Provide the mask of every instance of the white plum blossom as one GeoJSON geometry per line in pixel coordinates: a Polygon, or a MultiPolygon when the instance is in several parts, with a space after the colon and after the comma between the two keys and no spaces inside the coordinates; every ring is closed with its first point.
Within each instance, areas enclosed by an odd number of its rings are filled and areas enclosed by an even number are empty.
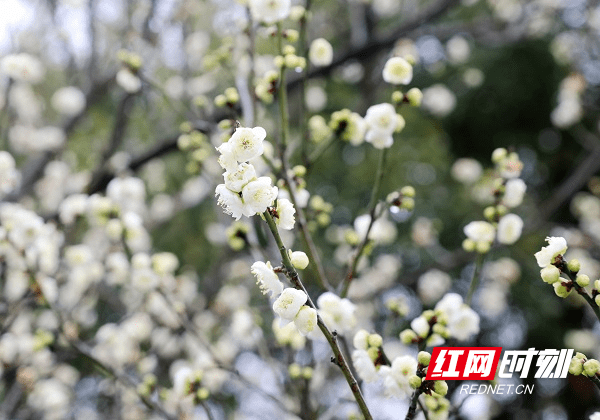
{"type": "Polygon", "coordinates": [[[273,311],[282,318],[289,321],[294,321],[294,320],[300,309],[306,302],[308,298],[304,291],[292,288],[286,288],[273,304],[273,311]]]}
{"type": "Polygon", "coordinates": [[[294,323],[298,330],[301,334],[306,335],[315,329],[317,325],[317,311],[313,308],[309,307],[305,305],[301,307],[294,319],[294,323]]]}
{"type": "Polygon", "coordinates": [[[10,193],[16,189],[20,183],[20,174],[16,167],[16,163],[12,155],[6,151],[0,151],[0,199],[5,195],[10,193]]]}
{"type": "Polygon", "coordinates": [[[288,230],[293,230],[295,223],[295,216],[296,211],[292,203],[288,199],[284,198],[277,199],[276,214],[274,215],[274,219],[276,223],[281,229],[288,230]]]}
{"type": "Polygon", "coordinates": [[[80,113],[85,109],[86,103],[86,98],[83,92],[79,88],[72,86],[67,86],[57,90],[53,95],[51,99],[51,106],[57,111],[66,116],[72,117],[80,113]]]}
{"type": "Polygon", "coordinates": [[[266,211],[267,207],[271,206],[277,196],[278,188],[271,185],[271,177],[261,177],[246,184],[242,190],[242,196],[246,209],[253,214],[262,213],[266,211]]]}
{"type": "Polygon", "coordinates": [[[429,323],[425,317],[421,316],[419,316],[411,321],[411,328],[418,336],[422,337],[426,337],[430,331],[430,327],[429,323]]]}
{"type": "Polygon", "coordinates": [[[326,39],[322,38],[318,38],[313,40],[310,46],[309,51],[309,58],[312,64],[316,66],[326,66],[330,65],[333,59],[333,49],[330,43],[326,39]]]}
{"type": "Polygon", "coordinates": [[[244,203],[241,197],[236,193],[230,190],[223,184],[219,184],[216,188],[215,195],[219,197],[217,203],[224,208],[225,213],[230,215],[237,220],[239,220],[243,214],[249,217],[254,214],[249,212],[245,208],[244,203]]]}
{"type": "Polygon", "coordinates": [[[277,275],[274,271],[269,261],[266,263],[258,261],[251,266],[251,272],[256,276],[257,282],[263,294],[271,293],[271,297],[277,297],[283,292],[283,283],[279,279],[277,275]]]}
{"type": "Polygon", "coordinates": [[[368,383],[375,382],[379,378],[377,370],[367,351],[363,349],[357,349],[352,352],[352,359],[353,365],[359,377],[363,380],[368,383]]]}
{"type": "Polygon", "coordinates": [[[116,77],[116,81],[119,86],[128,93],[131,94],[137,93],[141,89],[142,83],[139,77],[134,74],[127,68],[123,68],[117,72],[116,77]]]}
{"type": "Polygon", "coordinates": [[[495,235],[495,229],[493,225],[487,222],[483,221],[474,221],[467,224],[464,228],[464,232],[467,237],[477,243],[482,242],[490,243],[493,242],[495,235]]]}
{"type": "Polygon", "coordinates": [[[398,129],[404,128],[404,119],[396,113],[394,107],[388,103],[381,103],[383,104],[373,105],[367,111],[364,120],[368,127],[365,136],[365,141],[370,142],[376,148],[381,149],[391,147],[393,143],[393,133],[398,129]]]}
{"type": "Polygon", "coordinates": [[[405,85],[410,83],[412,79],[413,75],[413,69],[411,64],[405,59],[401,57],[391,57],[386,63],[383,70],[383,78],[385,82],[397,85],[401,84],[405,85]]]}
{"type": "Polygon", "coordinates": [[[406,355],[404,356],[395,358],[392,362],[391,367],[383,366],[380,369],[380,374],[385,377],[384,381],[385,393],[388,396],[400,397],[401,398],[409,395],[413,391],[409,383],[409,378],[416,374],[418,363],[414,357],[406,355]]]}
{"type": "Polygon", "coordinates": [[[483,172],[483,169],[481,165],[477,160],[469,158],[461,158],[456,160],[451,169],[451,175],[455,180],[464,184],[472,184],[476,182],[481,176],[483,172]]]}
{"type": "Polygon", "coordinates": [[[479,315],[467,305],[463,303],[462,297],[455,293],[448,293],[435,305],[435,310],[440,312],[445,316],[448,330],[450,336],[462,341],[466,340],[473,335],[479,333],[479,315]]]}
{"type": "Polygon", "coordinates": [[[266,137],[266,132],[263,127],[247,128],[241,127],[236,129],[228,142],[231,146],[231,152],[236,160],[239,162],[243,162],[248,161],[263,154],[264,149],[263,142],[266,137]]]}
{"type": "Polygon", "coordinates": [[[27,53],[6,55],[0,62],[0,73],[4,74],[15,80],[35,84],[41,81],[45,74],[45,68],[39,59],[27,53]]]}
{"type": "Polygon", "coordinates": [[[331,330],[335,330],[341,333],[352,330],[356,324],[356,318],[355,314],[356,308],[352,302],[346,298],[342,298],[331,292],[322,293],[317,300],[318,311],[324,322],[331,330]]]}
{"type": "Polygon", "coordinates": [[[452,279],[448,274],[437,269],[429,270],[419,277],[417,285],[417,291],[424,304],[429,305],[438,301],[450,288],[452,279]]]}
{"type": "Polygon", "coordinates": [[[443,84],[436,84],[423,90],[423,95],[422,106],[437,117],[442,118],[450,114],[454,109],[456,105],[456,95],[443,84]]]}
{"type": "Polygon", "coordinates": [[[526,191],[527,187],[524,181],[518,178],[514,178],[508,180],[505,186],[505,192],[501,202],[507,207],[512,208],[519,206],[522,203],[524,195],[526,191]]]}
{"type": "Polygon", "coordinates": [[[499,243],[509,245],[514,244],[520,237],[522,232],[523,224],[523,220],[518,215],[510,213],[504,216],[499,220],[497,228],[497,238],[499,243]]]}
{"type": "Polygon", "coordinates": [[[561,237],[546,237],[546,241],[548,242],[548,246],[544,247],[534,255],[540,268],[544,268],[549,265],[554,263],[555,258],[559,255],[564,255],[567,249],[567,243],[565,238],[561,237]]]}
{"type": "Polygon", "coordinates": [[[363,350],[367,350],[369,346],[368,343],[368,339],[370,335],[370,334],[367,330],[363,329],[362,329],[355,333],[353,340],[353,344],[356,349],[363,350]]]}
{"type": "Polygon", "coordinates": [[[248,184],[251,181],[256,179],[256,172],[254,166],[248,163],[243,163],[239,164],[236,170],[232,172],[226,171],[223,175],[225,182],[225,186],[230,190],[237,193],[241,192],[244,186],[248,184]]]}
{"type": "Polygon", "coordinates": [[[270,24],[280,21],[288,17],[291,11],[291,0],[249,0],[249,5],[252,16],[255,20],[270,24]]]}

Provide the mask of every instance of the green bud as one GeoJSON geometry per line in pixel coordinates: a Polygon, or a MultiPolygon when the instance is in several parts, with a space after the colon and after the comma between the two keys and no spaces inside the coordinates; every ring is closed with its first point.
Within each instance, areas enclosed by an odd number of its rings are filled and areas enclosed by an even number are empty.
{"type": "Polygon", "coordinates": [[[600,290],[600,280],[595,280],[594,283],[594,287],[596,290],[600,290]]]}
{"type": "Polygon", "coordinates": [[[483,212],[484,217],[489,221],[493,221],[496,215],[496,208],[493,206],[489,206],[485,208],[483,212]]]}
{"type": "Polygon", "coordinates": [[[590,282],[590,277],[584,274],[577,275],[576,280],[576,281],[579,286],[584,287],[588,286],[590,282]]]}
{"type": "Polygon", "coordinates": [[[415,87],[408,90],[409,91],[405,94],[411,106],[418,107],[421,105],[423,94],[420,89],[419,89],[415,87]]]}
{"type": "Polygon", "coordinates": [[[600,368],[600,363],[598,360],[594,359],[588,359],[583,365],[583,373],[585,376],[592,377],[597,373],[600,368]]]}
{"type": "Polygon", "coordinates": [[[419,376],[415,375],[411,375],[413,376],[409,377],[408,382],[411,387],[411,388],[416,389],[420,387],[422,382],[422,380],[419,376]]]}
{"type": "Polygon", "coordinates": [[[423,351],[420,351],[417,356],[418,363],[424,366],[428,366],[430,362],[431,356],[431,354],[427,352],[423,351]]]}
{"type": "Polygon", "coordinates": [[[350,229],[345,232],[344,238],[346,242],[350,245],[356,245],[360,242],[360,238],[358,234],[358,233],[353,230],[350,229]]]}
{"type": "Polygon", "coordinates": [[[410,329],[406,329],[401,332],[399,336],[402,343],[405,344],[410,344],[417,339],[417,335],[414,331],[410,329]]]}
{"type": "Polygon", "coordinates": [[[377,334],[370,334],[367,340],[368,344],[373,347],[378,348],[382,346],[383,342],[381,335],[377,334]]]}
{"type": "Polygon", "coordinates": [[[285,57],[285,66],[288,68],[295,68],[297,65],[298,67],[298,57],[294,54],[286,54],[285,57]]]}
{"type": "Polygon", "coordinates": [[[432,310],[425,310],[424,312],[423,310],[422,316],[428,321],[435,316],[435,312],[432,310]]]}
{"type": "Polygon", "coordinates": [[[416,193],[416,192],[413,186],[408,185],[401,188],[400,193],[405,197],[415,197],[416,193]]]}
{"type": "Polygon", "coordinates": [[[569,296],[572,290],[568,290],[562,283],[563,282],[556,282],[553,284],[554,290],[556,295],[562,298],[565,298],[569,296]]]}
{"type": "Polygon", "coordinates": [[[509,212],[509,210],[506,206],[502,205],[498,205],[496,208],[496,210],[499,216],[501,217],[505,215],[509,212]]]}
{"type": "Polygon", "coordinates": [[[204,387],[201,387],[197,392],[197,394],[196,394],[199,400],[205,400],[209,397],[210,393],[208,389],[204,387]]]}
{"type": "Polygon", "coordinates": [[[493,163],[498,163],[505,159],[507,155],[507,150],[504,148],[498,148],[493,151],[491,159],[493,163]]]}
{"type": "Polygon", "coordinates": [[[600,295],[597,295],[595,298],[595,302],[600,308],[600,295]]]}
{"type": "Polygon", "coordinates": [[[573,274],[577,274],[579,272],[580,268],[580,264],[579,260],[575,259],[570,259],[572,260],[568,261],[567,267],[573,274]]]}
{"type": "Polygon", "coordinates": [[[543,281],[549,284],[552,284],[558,281],[559,281],[560,275],[560,270],[556,267],[552,265],[548,265],[547,267],[543,268],[540,272],[541,277],[543,281]]]}
{"type": "Polygon", "coordinates": [[[283,54],[286,55],[291,55],[295,54],[296,50],[295,47],[294,47],[290,45],[287,45],[283,47],[283,54]]]}
{"type": "Polygon", "coordinates": [[[447,328],[443,325],[439,323],[437,323],[433,325],[432,330],[433,332],[442,336],[445,336],[447,333],[447,328]]]}
{"type": "Polygon", "coordinates": [[[295,165],[292,170],[295,176],[299,177],[303,177],[305,176],[307,171],[305,166],[301,165],[295,165]]]}
{"type": "Polygon", "coordinates": [[[302,369],[302,377],[307,380],[312,378],[313,374],[313,368],[308,366],[302,369]]]}
{"type": "Polygon", "coordinates": [[[283,56],[282,56],[279,55],[274,58],[274,65],[278,68],[282,68],[285,64],[285,60],[283,56]]]}
{"type": "Polygon", "coordinates": [[[475,251],[475,249],[476,245],[474,241],[470,239],[465,239],[462,243],[462,248],[467,252],[471,252],[475,251]]]}
{"type": "Polygon", "coordinates": [[[404,94],[400,91],[394,91],[391,98],[393,103],[395,104],[399,104],[403,102],[404,96],[404,94]]]}
{"type": "Polygon", "coordinates": [[[583,364],[581,360],[576,357],[574,357],[571,361],[569,367],[569,373],[570,373],[574,375],[580,375],[583,371],[583,364]]]}
{"type": "Polygon", "coordinates": [[[580,359],[586,359],[587,361],[587,357],[584,354],[580,352],[576,352],[576,353],[574,357],[580,359]]]}
{"type": "Polygon", "coordinates": [[[400,207],[406,210],[411,211],[413,210],[415,206],[415,202],[413,198],[409,197],[404,197],[402,200],[401,205],[400,207]]]}
{"type": "Polygon", "coordinates": [[[234,87],[230,87],[226,89],[224,93],[229,103],[236,103],[240,100],[239,94],[236,88],[234,87]]]}
{"type": "Polygon", "coordinates": [[[227,99],[225,95],[217,95],[214,100],[215,105],[218,107],[225,107],[227,102],[227,99]]]}
{"type": "Polygon", "coordinates": [[[299,34],[297,30],[291,29],[287,29],[285,32],[285,36],[288,41],[292,43],[295,43],[299,38],[299,34]]]}
{"type": "Polygon", "coordinates": [[[373,347],[369,347],[367,351],[368,354],[371,360],[374,361],[379,357],[379,352],[378,348],[373,347]]]}
{"type": "Polygon", "coordinates": [[[480,241],[476,243],[476,251],[481,254],[484,254],[490,251],[491,246],[489,242],[485,241],[480,241]]]}
{"type": "Polygon", "coordinates": [[[293,363],[289,365],[288,370],[288,371],[290,378],[295,379],[301,376],[302,372],[302,369],[297,363],[293,363]]]}
{"type": "Polygon", "coordinates": [[[430,411],[434,411],[437,409],[438,405],[437,398],[433,397],[434,396],[425,395],[424,399],[425,405],[426,408],[430,411]]]}
{"type": "Polygon", "coordinates": [[[448,391],[448,386],[445,380],[434,381],[434,392],[440,395],[440,396],[444,396],[446,395],[448,391]]]}

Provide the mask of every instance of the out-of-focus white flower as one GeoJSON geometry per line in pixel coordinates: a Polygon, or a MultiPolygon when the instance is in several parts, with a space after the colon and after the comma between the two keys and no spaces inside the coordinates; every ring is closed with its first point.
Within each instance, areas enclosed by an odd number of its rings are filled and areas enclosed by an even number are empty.
{"type": "Polygon", "coordinates": [[[378,378],[378,373],[376,368],[367,351],[362,349],[358,349],[352,352],[352,361],[355,368],[359,377],[363,380],[368,383],[376,381],[378,378]]]}
{"type": "Polygon", "coordinates": [[[16,167],[16,163],[12,155],[5,151],[0,151],[0,198],[9,193],[13,191],[19,186],[20,182],[20,174],[16,167]]]}
{"type": "Polygon", "coordinates": [[[134,74],[127,68],[122,68],[117,72],[116,77],[116,81],[118,85],[122,88],[128,93],[132,94],[137,92],[141,89],[142,83],[139,77],[134,74]]]}
{"type": "Polygon", "coordinates": [[[257,260],[251,267],[251,271],[256,277],[260,288],[263,294],[271,293],[271,297],[277,297],[283,292],[283,283],[279,279],[276,273],[274,272],[270,262],[265,263],[257,260]]]}
{"type": "Polygon", "coordinates": [[[600,412],[596,412],[592,414],[591,413],[589,420],[600,420],[600,412]]]}
{"type": "Polygon", "coordinates": [[[505,188],[505,192],[501,202],[507,207],[512,208],[519,206],[522,203],[524,195],[526,191],[527,187],[523,180],[518,178],[514,178],[507,181],[505,188]]]}
{"type": "Polygon", "coordinates": [[[249,4],[250,10],[254,19],[265,23],[270,24],[283,20],[289,16],[291,9],[291,0],[249,0],[249,4]]]}
{"type": "Polygon", "coordinates": [[[403,84],[405,85],[410,83],[412,79],[413,75],[413,70],[412,66],[408,61],[401,57],[391,57],[386,63],[383,70],[383,77],[384,81],[393,84],[403,84]]]}
{"type": "Polygon", "coordinates": [[[421,316],[419,316],[411,321],[411,328],[418,336],[422,337],[426,337],[429,333],[430,327],[429,323],[425,317],[421,316]]]}
{"type": "Polygon", "coordinates": [[[69,116],[74,116],[82,112],[86,105],[86,99],[84,93],[79,88],[72,86],[68,86],[59,89],[54,93],[51,99],[51,104],[54,109],[64,115],[69,116]]]}
{"type": "Polygon", "coordinates": [[[542,268],[554,263],[555,257],[559,255],[564,255],[567,249],[567,243],[565,238],[561,237],[546,237],[546,241],[548,242],[548,246],[544,247],[539,251],[535,255],[538,265],[542,268]]]}
{"type": "Polygon", "coordinates": [[[59,148],[64,144],[66,137],[64,131],[58,127],[48,126],[37,129],[28,126],[18,125],[13,125],[9,131],[9,138],[11,145],[16,152],[20,153],[39,152],[55,150],[59,148]]]}
{"type": "Polygon", "coordinates": [[[290,230],[294,228],[295,220],[294,213],[295,215],[296,211],[293,205],[289,200],[284,198],[279,198],[281,199],[277,199],[276,216],[274,218],[277,225],[282,229],[286,230],[290,230]]]}
{"type": "Polygon", "coordinates": [[[367,330],[363,329],[357,331],[353,339],[353,344],[356,349],[363,350],[367,350],[369,346],[368,343],[368,339],[370,335],[370,334],[367,330]]]}
{"type": "MultiPolygon", "coordinates": [[[[327,99],[328,99],[326,91],[320,86],[308,86],[305,95],[305,101],[307,109],[312,112],[319,112],[323,110],[327,104],[327,99]]],[[[323,117],[319,115],[314,115],[316,116],[311,117],[311,121],[314,117],[320,118],[323,122],[321,126],[327,128],[327,126],[324,122],[323,117]]],[[[309,126],[313,132],[315,129],[315,124],[314,119],[312,125],[309,121],[309,126]]],[[[313,134],[313,140],[315,137],[313,134]]]]}
{"type": "Polygon", "coordinates": [[[45,74],[45,69],[41,61],[29,54],[25,53],[18,54],[11,54],[4,57],[0,63],[0,72],[10,77],[15,80],[36,84],[42,80],[45,74]]]}
{"type": "Polygon", "coordinates": [[[161,252],[152,255],[151,260],[152,269],[159,275],[173,275],[179,266],[179,262],[177,257],[173,253],[167,252],[161,252]]]}
{"type": "Polygon", "coordinates": [[[496,165],[496,169],[501,177],[507,179],[519,178],[523,168],[523,164],[516,152],[509,153],[506,149],[502,148],[498,148],[493,151],[492,156],[492,160],[496,165]]]}
{"type": "Polygon", "coordinates": [[[313,65],[322,67],[330,65],[333,59],[333,49],[330,43],[326,39],[322,38],[318,38],[313,40],[310,46],[309,51],[309,59],[313,65]]]}
{"type": "Polygon", "coordinates": [[[550,115],[551,122],[555,126],[562,129],[570,127],[581,120],[583,116],[583,108],[580,100],[576,97],[572,97],[560,101],[557,106],[550,115]]]}
{"type": "MultiPolygon", "coordinates": [[[[386,245],[391,243],[396,239],[397,231],[395,224],[389,221],[386,217],[382,216],[374,222],[369,233],[369,239],[374,241],[379,244],[386,245]]],[[[357,217],[354,222],[354,229],[361,239],[365,237],[370,221],[370,214],[366,214],[357,217]]]]}
{"type": "Polygon", "coordinates": [[[356,306],[349,300],[345,298],[341,298],[332,292],[326,292],[321,294],[317,300],[317,305],[319,309],[319,314],[329,329],[337,331],[341,333],[352,330],[356,324],[356,315],[355,317],[356,306]]]}
{"type": "Polygon", "coordinates": [[[410,394],[412,391],[409,381],[409,377],[416,375],[416,371],[418,363],[416,359],[407,355],[406,356],[398,357],[393,360],[391,367],[383,366],[380,369],[380,374],[385,377],[384,382],[385,392],[386,396],[404,397],[410,394]]]}
{"type": "Polygon", "coordinates": [[[506,244],[508,245],[513,244],[520,238],[523,226],[523,221],[518,215],[510,213],[504,216],[499,220],[497,228],[497,238],[499,243],[506,244]]]}
{"type": "Polygon", "coordinates": [[[431,269],[419,277],[417,287],[419,296],[425,305],[430,305],[438,301],[449,289],[451,285],[451,277],[446,273],[436,269],[431,269]]]}
{"type": "Polygon", "coordinates": [[[446,48],[448,55],[449,60],[454,64],[461,64],[465,62],[469,59],[470,53],[470,49],[469,44],[463,37],[459,35],[454,35],[447,43],[446,48]]]}
{"type": "Polygon", "coordinates": [[[294,320],[294,323],[298,329],[301,334],[306,335],[312,331],[317,325],[317,311],[313,308],[306,306],[302,306],[298,312],[294,320]]]}
{"type": "Polygon", "coordinates": [[[476,182],[481,176],[483,169],[481,165],[477,160],[469,158],[461,158],[456,160],[451,169],[451,175],[455,180],[464,184],[472,184],[476,182]]]}
{"type": "Polygon", "coordinates": [[[273,311],[282,318],[289,321],[294,321],[294,320],[300,309],[307,301],[307,296],[303,291],[292,288],[286,288],[273,304],[273,311]]]}
{"type": "Polygon", "coordinates": [[[436,84],[423,90],[423,95],[422,106],[437,117],[442,118],[450,114],[454,109],[456,105],[456,97],[453,92],[448,89],[444,84],[436,84]]]}
{"type": "Polygon", "coordinates": [[[298,350],[303,348],[305,344],[306,339],[298,330],[293,322],[288,323],[283,326],[280,326],[281,320],[277,319],[274,319],[272,326],[275,338],[280,345],[290,345],[294,349],[298,350]]]}
{"type": "Polygon", "coordinates": [[[461,296],[455,293],[448,293],[435,305],[435,310],[441,312],[446,318],[447,326],[450,336],[462,341],[467,340],[471,335],[479,333],[479,315],[467,305],[463,304],[463,300],[461,296]]]}
{"type": "Polygon", "coordinates": [[[467,237],[477,243],[480,242],[485,242],[489,243],[493,242],[495,234],[495,229],[493,225],[487,222],[483,221],[474,221],[467,224],[464,228],[464,232],[467,237]]]}

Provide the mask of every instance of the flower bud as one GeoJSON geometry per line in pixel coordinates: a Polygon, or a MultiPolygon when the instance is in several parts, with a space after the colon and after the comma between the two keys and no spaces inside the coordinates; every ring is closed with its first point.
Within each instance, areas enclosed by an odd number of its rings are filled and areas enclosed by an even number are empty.
{"type": "Polygon", "coordinates": [[[558,281],[560,276],[560,270],[556,267],[552,265],[548,265],[540,271],[540,274],[543,281],[549,284],[552,284],[558,281]]]}
{"type": "Polygon", "coordinates": [[[467,252],[472,252],[475,250],[475,246],[476,246],[474,241],[470,239],[465,239],[462,243],[462,248],[467,252]]]}
{"type": "Polygon", "coordinates": [[[416,193],[416,192],[413,186],[408,185],[403,187],[402,187],[400,191],[403,196],[406,197],[415,197],[416,193]]]}
{"type": "Polygon", "coordinates": [[[297,363],[293,363],[289,365],[288,370],[290,378],[294,379],[298,378],[301,374],[301,368],[297,363]]]}
{"type": "Polygon", "coordinates": [[[381,335],[377,334],[370,334],[368,338],[368,342],[369,346],[377,348],[381,347],[383,343],[383,339],[382,339],[381,335]]]}
{"type": "Polygon", "coordinates": [[[202,400],[206,400],[210,395],[210,393],[208,389],[204,387],[202,387],[197,391],[196,395],[198,399],[202,400]]]}
{"type": "Polygon", "coordinates": [[[415,107],[419,107],[421,104],[423,96],[423,94],[420,89],[416,88],[410,88],[406,94],[406,98],[408,99],[410,105],[415,107]]]}
{"type": "Polygon", "coordinates": [[[574,357],[580,359],[586,359],[587,361],[587,357],[584,354],[580,352],[576,352],[576,353],[574,357]]]}
{"type": "Polygon", "coordinates": [[[570,271],[574,274],[576,274],[579,272],[580,268],[580,264],[579,260],[575,259],[571,259],[568,263],[567,266],[570,271]]]}
{"type": "Polygon", "coordinates": [[[313,368],[308,366],[302,369],[302,377],[305,379],[311,379],[313,375],[313,368]]]}
{"type": "Polygon", "coordinates": [[[595,302],[600,308],[600,295],[597,295],[595,298],[595,302]]]}
{"type": "Polygon", "coordinates": [[[561,282],[556,282],[553,284],[554,290],[556,295],[562,298],[565,298],[569,296],[572,290],[568,290],[561,282]]]}
{"type": "Polygon", "coordinates": [[[483,214],[486,219],[490,221],[493,221],[495,218],[496,214],[496,210],[494,206],[489,206],[485,208],[483,214]]]}
{"type": "Polygon", "coordinates": [[[490,243],[486,241],[480,241],[476,243],[476,251],[481,254],[485,254],[485,253],[489,252],[489,251],[491,247],[490,243]]]}
{"type": "Polygon", "coordinates": [[[579,274],[581,275],[577,275],[576,280],[577,284],[582,287],[586,287],[590,282],[589,276],[588,276],[584,274],[579,274]]]}
{"type": "Polygon", "coordinates": [[[303,270],[304,269],[308,266],[309,262],[309,260],[307,256],[304,252],[300,251],[293,251],[295,252],[291,252],[290,259],[292,263],[293,266],[297,269],[303,270]]]}
{"type": "Polygon", "coordinates": [[[403,330],[400,334],[400,339],[403,344],[410,344],[413,342],[417,339],[417,335],[414,331],[410,329],[405,329],[407,330],[403,330]]]}
{"type": "Polygon", "coordinates": [[[583,364],[581,360],[576,357],[574,357],[571,361],[569,367],[569,373],[570,373],[574,375],[580,375],[583,371],[583,364]]]}
{"type": "Polygon", "coordinates": [[[238,92],[236,88],[234,87],[230,87],[226,89],[224,93],[226,98],[229,103],[236,103],[239,101],[240,97],[238,92]]]}
{"type": "Polygon", "coordinates": [[[446,395],[448,391],[448,386],[445,380],[434,381],[434,391],[442,397],[446,395]]]}
{"type": "Polygon", "coordinates": [[[379,357],[379,352],[378,348],[372,347],[370,347],[367,351],[368,354],[370,358],[373,362],[379,357]]]}
{"type": "Polygon", "coordinates": [[[285,64],[285,60],[283,56],[282,56],[279,55],[274,58],[274,65],[278,68],[282,68],[285,64]]]}
{"type": "Polygon", "coordinates": [[[287,29],[284,34],[286,38],[289,42],[294,43],[298,40],[299,36],[299,32],[297,30],[291,29],[287,29]]]}
{"type": "Polygon", "coordinates": [[[400,91],[394,91],[391,98],[393,103],[395,104],[399,104],[403,102],[404,96],[404,94],[400,91]]]}
{"type": "Polygon", "coordinates": [[[507,155],[507,150],[504,148],[498,148],[493,151],[491,159],[493,163],[498,163],[505,159],[507,155]]]}
{"type": "Polygon", "coordinates": [[[417,356],[418,363],[424,366],[428,366],[430,362],[431,356],[431,354],[427,352],[423,351],[420,351],[417,356]]]}
{"type": "Polygon", "coordinates": [[[217,95],[214,100],[215,105],[218,107],[222,107],[226,106],[227,100],[227,99],[225,95],[217,95]]]}
{"type": "Polygon", "coordinates": [[[413,198],[409,197],[406,197],[402,199],[401,208],[407,210],[407,211],[411,211],[413,210],[415,206],[415,202],[413,198]]]}
{"type": "Polygon", "coordinates": [[[408,382],[411,387],[411,388],[416,389],[420,387],[422,382],[422,380],[419,376],[415,375],[411,375],[413,376],[409,377],[408,382]]]}
{"type": "Polygon", "coordinates": [[[583,374],[586,376],[591,377],[595,375],[597,375],[596,374],[600,368],[600,363],[598,360],[594,359],[588,359],[583,365],[583,374]]]}

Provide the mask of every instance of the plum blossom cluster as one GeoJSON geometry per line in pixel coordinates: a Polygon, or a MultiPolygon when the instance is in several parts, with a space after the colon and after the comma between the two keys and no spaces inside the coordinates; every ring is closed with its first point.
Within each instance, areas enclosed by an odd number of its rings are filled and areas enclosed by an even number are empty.
{"type": "Polygon", "coordinates": [[[453,338],[461,341],[465,341],[475,334],[479,333],[479,325],[480,319],[478,314],[467,305],[463,303],[462,297],[455,293],[448,293],[436,304],[433,310],[426,310],[422,314],[411,321],[411,328],[403,330],[400,334],[401,341],[406,344],[425,342],[427,346],[438,346],[444,343],[446,339],[453,338]]]}
{"type": "MultiPolygon", "coordinates": [[[[237,220],[244,216],[250,217],[256,214],[264,213],[274,202],[278,194],[278,188],[272,185],[272,179],[266,176],[258,177],[254,166],[249,161],[262,155],[264,150],[263,143],[267,133],[262,127],[249,128],[237,128],[229,140],[216,149],[220,152],[219,163],[225,171],[223,175],[225,183],[217,185],[215,192],[218,197],[218,204],[224,208],[225,213],[229,214],[237,220]]],[[[288,199],[279,199],[277,204],[274,216],[277,224],[284,229],[292,229],[295,221],[294,217],[295,209],[288,199]]]]}
{"type": "Polygon", "coordinates": [[[585,288],[590,284],[590,278],[587,274],[580,274],[581,264],[578,259],[571,259],[568,261],[563,257],[568,248],[566,239],[562,237],[547,237],[546,240],[548,244],[535,254],[536,261],[541,269],[540,276],[544,282],[552,285],[557,296],[564,298],[568,297],[573,290],[584,297],[593,306],[595,310],[600,306],[600,280],[596,280],[592,291],[591,298],[585,288]]]}
{"type": "MultiPolygon", "coordinates": [[[[265,263],[257,260],[251,267],[251,272],[257,277],[257,283],[264,294],[270,294],[270,297],[275,299],[273,306],[274,312],[284,321],[288,323],[293,323],[301,334],[305,335],[313,331],[317,324],[317,310],[306,305],[308,297],[304,291],[293,288],[284,288],[283,284],[279,279],[277,274],[269,262],[265,263]]],[[[304,268],[309,264],[305,254],[298,251],[296,256],[292,255],[292,263],[304,268]]]]}
{"type": "Polygon", "coordinates": [[[519,178],[523,165],[516,152],[509,152],[502,147],[493,151],[492,160],[495,165],[493,181],[491,183],[493,204],[485,208],[483,212],[486,221],[472,221],[464,227],[464,232],[467,238],[463,242],[463,248],[468,251],[475,251],[482,254],[488,253],[495,239],[499,244],[512,245],[520,238],[523,227],[523,220],[519,216],[509,211],[522,203],[526,189],[526,184],[519,178]]]}

